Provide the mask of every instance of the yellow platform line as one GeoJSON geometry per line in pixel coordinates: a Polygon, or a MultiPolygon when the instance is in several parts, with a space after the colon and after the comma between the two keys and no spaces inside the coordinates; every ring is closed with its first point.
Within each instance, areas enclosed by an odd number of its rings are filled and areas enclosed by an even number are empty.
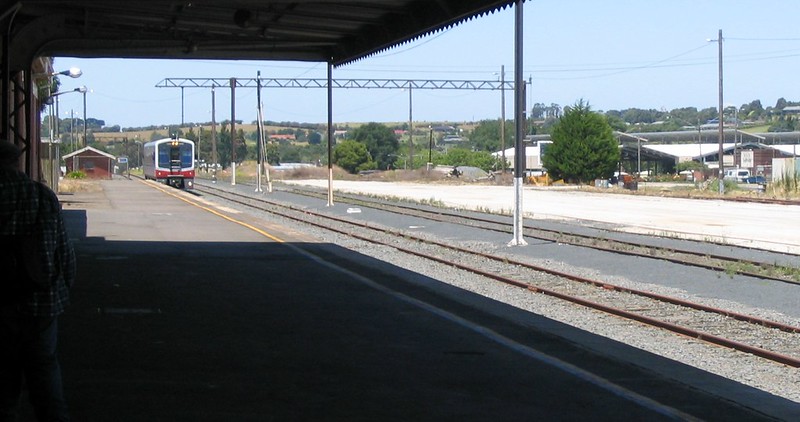
{"type": "Polygon", "coordinates": [[[204,210],[231,222],[235,223],[254,231],[278,243],[285,243],[285,241],[263,230],[248,223],[238,220],[213,209],[202,205],[198,203],[171,192],[167,189],[152,183],[140,179],[140,182],[157,189],[167,194],[183,201],[196,207],[204,210]]]}

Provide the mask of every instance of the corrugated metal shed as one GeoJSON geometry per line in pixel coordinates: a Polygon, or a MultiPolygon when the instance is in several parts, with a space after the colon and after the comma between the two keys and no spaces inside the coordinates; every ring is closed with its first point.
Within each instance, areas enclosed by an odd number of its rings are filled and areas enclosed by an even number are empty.
{"type": "MultiPolygon", "coordinates": [[[[680,144],[642,145],[642,149],[656,151],[662,154],[670,156],[680,161],[689,160],[695,160],[712,155],[717,156],[719,149],[719,144],[709,143],[702,144],[680,144]]],[[[723,150],[728,151],[737,145],[733,143],[723,143],[723,150]]]]}

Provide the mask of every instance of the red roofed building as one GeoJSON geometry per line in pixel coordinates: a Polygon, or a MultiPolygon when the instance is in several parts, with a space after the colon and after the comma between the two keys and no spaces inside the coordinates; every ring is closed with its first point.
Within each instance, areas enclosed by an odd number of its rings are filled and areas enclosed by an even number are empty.
{"type": "Polygon", "coordinates": [[[63,156],[66,164],[67,172],[80,171],[84,172],[88,178],[99,179],[111,179],[112,177],[116,157],[112,155],[88,146],[63,156]]]}

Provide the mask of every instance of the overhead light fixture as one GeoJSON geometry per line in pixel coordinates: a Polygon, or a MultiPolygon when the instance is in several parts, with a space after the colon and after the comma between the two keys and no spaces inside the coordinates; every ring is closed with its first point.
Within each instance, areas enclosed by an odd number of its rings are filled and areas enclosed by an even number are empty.
{"type": "Polygon", "coordinates": [[[80,68],[76,67],[71,67],[70,69],[59,72],[55,72],[50,75],[52,76],[56,76],[61,75],[68,76],[72,78],[77,78],[81,76],[82,72],[80,68]]]}
{"type": "Polygon", "coordinates": [[[44,99],[43,103],[48,105],[53,104],[54,98],[61,95],[74,92],[78,92],[84,94],[88,92],[88,88],[86,86],[82,86],[72,90],[66,91],[57,92],[52,94],[44,99]]]}

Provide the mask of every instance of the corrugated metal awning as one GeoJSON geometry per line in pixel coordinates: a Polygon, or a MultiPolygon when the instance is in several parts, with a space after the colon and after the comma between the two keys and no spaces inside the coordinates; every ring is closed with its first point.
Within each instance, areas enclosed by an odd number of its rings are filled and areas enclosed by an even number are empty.
{"type": "Polygon", "coordinates": [[[39,56],[67,56],[95,58],[249,59],[328,62],[339,65],[354,61],[460,23],[514,5],[510,0],[391,0],[371,1],[319,0],[315,1],[205,0],[142,0],[132,1],[110,0],[28,0],[23,2],[4,1],[0,13],[13,18],[11,26],[11,57],[15,64],[27,67],[33,58],[39,56]]]}

